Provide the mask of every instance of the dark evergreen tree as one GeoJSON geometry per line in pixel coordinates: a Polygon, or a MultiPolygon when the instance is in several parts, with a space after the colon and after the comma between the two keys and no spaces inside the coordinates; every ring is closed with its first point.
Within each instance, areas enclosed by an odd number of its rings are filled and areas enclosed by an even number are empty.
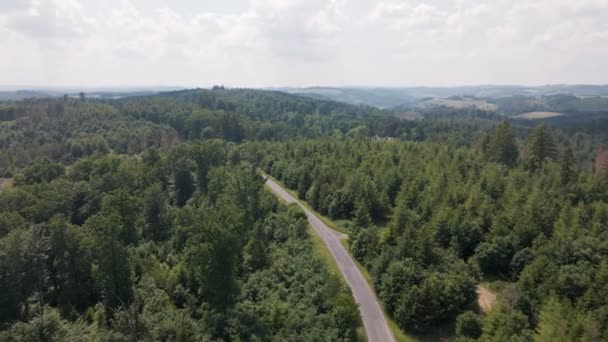
{"type": "Polygon", "coordinates": [[[560,176],[562,184],[566,185],[575,180],[576,174],[575,167],[576,169],[576,160],[573,152],[571,147],[567,147],[564,151],[560,163],[560,176]]]}
{"type": "Polygon", "coordinates": [[[144,226],[143,235],[148,239],[156,241],[161,241],[165,240],[170,236],[171,228],[171,218],[170,218],[164,193],[160,184],[158,183],[154,185],[147,191],[144,206],[144,226]]]}
{"type": "Polygon", "coordinates": [[[529,148],[528,150],[531,163],[536,167],[540,167],[548,159],[555,160],[557,156],[557,151],[554,139],[548,127],[544,125],[538,125],[532,132],[529,137],[529,148]]]}
{"type": "Polygon", "coordinates": [[[175,195],[176,205],[180,207],[184,206],[191,197],[195,190],[194,179],[191,172],[189,168],[183,166],[178,168],[174,172],[174,179],[175,195]]]}
{"type": "Polygon", "coordinates": [[[502,163],[509,166],[513,166],[517,161],[519,156],[519,152],[511,126],[506,121],[497,126],[492,133],[490,140],[486,149],[486,154],[489,160],[495,162],[502,163]]]}

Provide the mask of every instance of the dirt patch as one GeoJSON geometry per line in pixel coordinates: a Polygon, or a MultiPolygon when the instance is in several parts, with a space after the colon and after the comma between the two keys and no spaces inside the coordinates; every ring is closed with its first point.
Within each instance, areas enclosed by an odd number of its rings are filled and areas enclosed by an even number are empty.
{"type": "Polygon", "coordinates": [[[491,291],[487,288],[481,285],[477,285],[478,299],[478,303],[480,308],[483,312],[487,312],[490,311],[496,300],[496,294],[491,291]]]}
{"type": "Polygon", "coordinates": [[[515,118],[532,120],[537,119],[542,119],[554,117],[558,116],[562,116],[565,114],[554,112],[530,112],[521,114],[515,116],[515,118]]]}
{"type": "Polygon", "coordinates": [[[13,180],[12,178],[0,178],[0,191],[8,187],[12,184],[13,180]]]}

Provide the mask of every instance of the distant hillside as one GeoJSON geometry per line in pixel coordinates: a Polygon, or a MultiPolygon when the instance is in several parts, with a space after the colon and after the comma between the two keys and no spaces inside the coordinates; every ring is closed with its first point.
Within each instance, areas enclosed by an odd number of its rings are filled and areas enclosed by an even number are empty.
{"type": "Polygon", "coordinates": [[[55,98],[64,96],[66,94],[70,97],[78,97],[82,91],[86,97],[91,98],[113,99],[132,96],[140,96],[153,95],[165,91],[180,89],[175,87],[166,87],[118,87],[114,88],[110,87],[96,88],[48,88],[36,87],[19,89],[8,87],[0,87],[0,101],[17,101],[30,98],[55,98]]]}
{"type": "Polygon", "coordinates": [[[342,88],[316,87],[310,88],[281,88],[280,90],[288,93],[300,95],[318,99],[324,99],[359,105],[362,104],[383,108],[387,108],[408,105],[415,103],[417,99],[409,95],[404,89],[398,88],[356,88],[352,87],[342,88]]]}
{"type": "Polygon", "coordinates": [[[319,99],[325,99],[354,104],[365,104],[382,108],[405,107],[414,105],[420,101],[435,98],[446,98],[462,96],[473,98],[486,98],[499,99],[507,97],[530,98],[558,95],[569,95],[579,97],[608,97],[608,85],[548,85],[535,87],[521,86],[503,86],[483,85],[481,86],[434,87],[321,87],[299,88],[276,88],[281,91],[319,99]]]}

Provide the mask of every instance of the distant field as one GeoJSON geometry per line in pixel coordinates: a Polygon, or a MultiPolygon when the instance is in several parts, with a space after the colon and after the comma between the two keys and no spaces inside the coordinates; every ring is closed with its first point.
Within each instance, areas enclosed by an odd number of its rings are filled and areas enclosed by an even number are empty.
{"type": "Polygon", "coordinates": [[[532,120],[538,119],[542,119],[560,116],[563,116],[564,114],[556,112],[529,112],[521,114],[515,116],[515,118],[525,119],[532,120]]]}
{"type": "Polygon", "coordinates": [[[415,120],[422,119],[423,117],[423,115],[419,112],[409,111],[407,112],[402,112],[397,114],[396,116],[403,119],[410,120],[415,120]]]}
{"type": "Polygon", "coordinates": [[[422,107],[427,107],[442,106],[460,109],[464,108],[475,107],[481,110],[487,110],[492,111],[497,109],[497,105],[489,103],[483,100],[465,98],[463,99],[456,99],[438,98],[433,99],[425,101],[418,104],[417,106],[422,107]]]}

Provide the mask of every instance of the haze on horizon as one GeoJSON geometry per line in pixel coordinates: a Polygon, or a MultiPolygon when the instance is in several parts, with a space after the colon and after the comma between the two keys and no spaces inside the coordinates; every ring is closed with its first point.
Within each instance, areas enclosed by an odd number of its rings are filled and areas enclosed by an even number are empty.
{"type": "Polygon", "coordinates": [[[160,0],[1,0],[0,5],[0,81],[1,85],[72,86],[208,86],[214,84],[251,87],[331,85],[404,86],[428,85],[439,86],[482,84],[608,84],[608,0],[543,0],[539,1],[417,0],[240,0],[212,1],[175,0],[169,5],[160,0]]]}

